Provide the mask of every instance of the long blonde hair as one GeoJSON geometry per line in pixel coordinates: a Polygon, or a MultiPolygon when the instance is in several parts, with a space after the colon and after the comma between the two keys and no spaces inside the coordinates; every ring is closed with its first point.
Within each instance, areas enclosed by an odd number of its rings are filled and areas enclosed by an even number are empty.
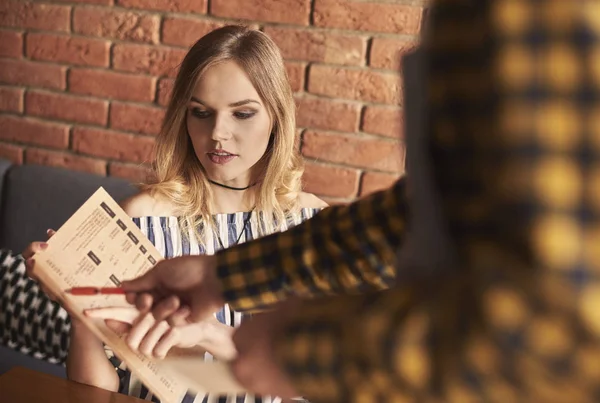
{"type": "Polygon", "coordinates": [[[259,224],[259,233],[264,234],[279,229],[289,213],[297,210],[303,169],[302,161],[296,148],[295,106],[290,85],[279,49],[265,33],[242,26],[232,25],[214,30],[197,41],[191,48],[183,60],[176,78],[161,130],[155,143],[154,182],[143,187],[155,195],[159,195],[169,200],[174,206],[186,235],[191,228],[201,243],[205,240],[202,228],[212,228],[200,223],[213,223],[211,217],[215,213],[211,188],[203,168],[195,153],[187,131],[186,120],[187,106],[192,96],[193,89],[199,78],[208,68],[225,61],[234,61],[245,71],[266,107],[272,119],[272,133],[266,152],[257,164],[264,163],[264,174],[256,189],[256,200],[255,209],[264,215],[264,228],[259,224]]]}

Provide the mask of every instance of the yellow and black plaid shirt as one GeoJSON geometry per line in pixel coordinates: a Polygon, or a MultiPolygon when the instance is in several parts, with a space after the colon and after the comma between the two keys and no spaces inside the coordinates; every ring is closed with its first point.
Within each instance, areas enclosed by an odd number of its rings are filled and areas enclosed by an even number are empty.
{"type": "Polygon", "coordinates": [[[443,205],[443,214],[460,262],[446,272],[394,286],[396,254],[406,233],[407,205],[403,180],[392,188],[349,206],[330,207],[308,222],[290,231],[227,250],[217,257],[226,298],[235,309],[250,310],[296,295],[315,297],[343,293],[352,295],[306,301],[277,344],[277,355],[303,395],[316,402],[600,402],[600,2],[592,0],[434,0],[430,29],[423,45],[428,54],[428,128],[436,182],[443,205]]]}

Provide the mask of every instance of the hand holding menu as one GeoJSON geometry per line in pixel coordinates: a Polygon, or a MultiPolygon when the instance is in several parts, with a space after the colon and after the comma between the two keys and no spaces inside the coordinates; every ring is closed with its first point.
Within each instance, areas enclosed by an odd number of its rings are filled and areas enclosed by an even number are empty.
{"type": "Polygon", "coordinates": [[[124,335],[117,334],[106,326],[103,320],[89,318],[83,314],[84,309],[109,306],[129,306],[122,295],[73,296],[63,291],[67,289],[80,286],[109,287],[120,286],[122,280],[138,277],[150,269],[163,257],[141,232],[128,216],[104,189],[100,188],[48,241],[49,247],[44,251],[36,253],[34,270],[40,281],[56,295],[63,307],[84,324],[109,347],[164,403],[180,402],[189,388],[198,392],[230,394],[243,392],[224,363],[202,362],[201,357],[183,359],[185,363],[192,363],[195,372],[205,374],[203,378],[194,380],[182,378],[176,371],[190,369],[178,365],[183,358],[168,360],[161,364],[131,350],[124,341],[124,335]]]}

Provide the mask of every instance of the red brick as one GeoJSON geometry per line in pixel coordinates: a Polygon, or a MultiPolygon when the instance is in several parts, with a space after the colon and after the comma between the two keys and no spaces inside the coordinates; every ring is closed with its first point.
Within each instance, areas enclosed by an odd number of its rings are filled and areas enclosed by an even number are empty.
{"type": "Polygon", "coordinates": [[[151,160],[153,151],[154,139],[149,137],[127,134],[106,130],[77,127],[73,129],[73,136],[72,143],[73,149],[79,152],[95,156],[114,159],[123,161],[140,162],[146,162],[151,160]]]}
{"type": "Polygon", "coordinates": [[[42,87],[54,89],[65,89],[66,83],[66,67],[22,60],[0,59],[0,83],[19,85],[25,85],[42,87]]]}
{"type": "Polygon", "coordinates": [[[21,88],[15,88],[0,86],[0,110],[19,113],[23,112],[23,96],[24,90],[21,88]]]}
{"type": "Polygon", "coordinates": [[[181,12],[206,13],[207,9],[207,0],[117,0],[117,4],[123,7],[150,10],[181,12]]]}
{"type": "Polygon", "coordinates": [[[147,183],[151,175],[150,168],[144,165],[113,162],[109,164],[108,172],[109,170],[109,176],[117,177],[125,179],[133,183],[147,183]]]}
{"type": "Polygon", "coordinates": [[[310,6],[311,0],[244,0],[243,5],[237,1],[227,0],[211,0],[211,14],[216,16],[223,17],[256,21],[277,22],[309,26],[310,6]]]}
{"type": "Polygon", "coordinates": [[[398,4],[390,2],[385,2],[346,0],[315,0],[313,16],[315,26],[347,29],[352,30],[380,32],[415,35],[420,31],[422,7],[398,4]]]}
{"type": "Polygon", "coordinates": [[[316,195],[323,196],[347,198],[356,196],[358,188],[359,171],[340,167],[329,166],[307,163],[305,169],[303,177],[304,187],[304,191],[316,194],[316,195]]]}
{"type": "Polygon", "coordinates": [[[354,166],[393,172],[398,172],[402,171],[403,157],[402,151],[398,142],[357,137],[358,136],[348,136],[312,131],[308,131],[304,134],[302,150],[304,156],[311,158],[315,158],[326,161],[354,166]]]}
{"type": "Polygon", "coordinates": [[[3,127],[0,131],[0,140],[12,141],[56,148],[64,148],[68,147],[69,139],[69,126],[62,124],[47,122],[35,119],[5,115],[0,115],[0,127],[3,127]]]}
{"type": "Polygon", "coordinates": [[[361,129],[366,132],[395,138],[404,138],[403,116],[400,108],[381,106],[366,106],[361,129]]]}
{"type": "Polygon", "coordinates": [[[74,68],[70,70],[68,79],[70,92],[87,95],[131,101],[150,102],[154,99],[155,85],[155,79],[150,77],[120,73],[110,71],[80,68],[74,68]]]}
{"type": "Polygon", "coordinates": [[[400,72],[401,62],[401,56],[413,49],[417,45],[416,41],[394,39],[392,38],[374,38],[372,42],[369,57],[369,66],[376,68],[395,70],[400,72]]]}
{"type": "Polygon", "coordinates": [[[157,76],[167,76],[174,77],[177,73],[179,66],[188,51],[181,49],[159,46],[128,44],[116,44],[113,49],[113,67],[117,70],[139,73],[145,73],[157,76]]]}
{"type": "Polygon", "coordinates": [[[0,57],[20,58],[22,57],[23,43],[23,34],[20,32],[5,30],[0,30],[0,57]]]}
{"type": "Polygon", "coordinates": [[[166,17],[163,22],[161,39],[163,44],[170,45],[189,47],[206,34],[226,24],[225,23],[208,20],[173,17],[166,17]]]}
{"type": "Polygon", "coordinates": [[[89,36],[100,37],[129,41],[152,43],[159,43],[159,38],[160,16],[132,11],[125,11],[101,7],[78,7],[74,9],[73,24],[74,32],[89,36]]]}
{"type": "Polygon", "coordinates": [[[99,5],[108,5],[106,6],[114,5],[114,1],[112,0],[53,0],[53,2],[57,2],[76,3],[86,4],[99,5]]]}
{"type": "Polygon", "coordinates": [[[61,5],[45,4],[24,1],[12,0],[2,0],[0,3],[0,26],[7,27],[14,27],[54,31],[62,31],[69,32],[70,7],[61,5]]]}
{"type": "Polygon", "coordinates": [[[109,126],[114,129],[129,131],[150,135],[157,135],[161,127],[165,112],[164,108],[150,107],[118,102],[112,102],[110,110],[109,126]]]}
{"type": "Polygon", "coordinates": [[[401,83],[400,76],[396,74],[379,72],[362,69],[349,69],[339,68],[321,65],[311,65],[309,73],[308,92],[315,94],[324,95],[332,97],[366,101],[379,103],[398,104],[401,100],[401,83]]]}
{"type": "Polygon", "coordinates": [[[396,174],[392,174],[373,172],[365,172],[361,180],[361,185],[360,196],[364,196],[372,193],[377,191],[389,188],[392,184],[396,182],[401,175],[396,174]]]}
{"type": "Polygon", "coordinates": [[[78,171],[83,171],[101,175],[106,175],[106,161],[78,155],[68,152],[43,150],[39,149],[30,148],[25,151],[25,159],[28,164],[33,164],[60,167],[78,171]]]}
{"type": "Polygon", "coordinates": [[[109,65],[110,51],[110,42],[103,40],[52,34],[32,33],[28,33],[26,37],[26,55],[31,59],[79,65],[105,67],[109,65]]]}
{"type": "Polygon", "coordinates": [[[15,164],[23,164],[23,152],[24,148],[20,147],[10,144],[4,143],[0,143],[0,158],[8,160],[15,164]]]}
{"type": "Polygon", "coordinates": [[[357,131],[359,124],[361,105],[354,103],[350,103],[329,99],[306,96],[304,97],[296,97],[297,111],[297,125],[300,127],[324,129],[351,132],[357,131]]]}
{"type": "Polygon", "coordinates": [[[285,61],[284,63],[286,71],[291,88],[293,92],[297,92],[301,91],[304,87],[304,82],[306,67],[306,63],[285,61]]]}
{"type": "Polygon", "coordinates": [[[67,121],[100,125],[106,125],[108,112],[108,102],[79,96],[75,96],[62,93],[56,93],[40,91],[28,91],[25,96],[25,112],[29,115],[67,121]]]}
{"type": "Polygon", "coordinates": [[[157,100],[156,100],[159,105],[164,106],[168,105],[170,98],[174,83],[174,79],[164,78],[160,79],[158,83],[157,100]]]}
{"type": "Polygon", "coordinates": [[[348,65],[363,65],[365,62],[366,48],[366,37],[355,35],[345,35],[319,31],[312,31],[301,29],[274,27],[265,27],[265,33],[271,37],[281,50],[284,58],[317,62],[348,65]]]}

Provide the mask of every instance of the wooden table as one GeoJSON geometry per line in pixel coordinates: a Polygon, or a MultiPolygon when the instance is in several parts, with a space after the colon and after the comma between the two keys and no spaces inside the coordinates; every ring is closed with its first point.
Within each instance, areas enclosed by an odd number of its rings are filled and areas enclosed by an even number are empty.
{"type": "Polygon", "coordinates": [[[117,403],[141,403],[142,400],[116,393],[63,379],[21,367],[15,367],[0,376],[0,402],[5,403],[117,403]]]}

